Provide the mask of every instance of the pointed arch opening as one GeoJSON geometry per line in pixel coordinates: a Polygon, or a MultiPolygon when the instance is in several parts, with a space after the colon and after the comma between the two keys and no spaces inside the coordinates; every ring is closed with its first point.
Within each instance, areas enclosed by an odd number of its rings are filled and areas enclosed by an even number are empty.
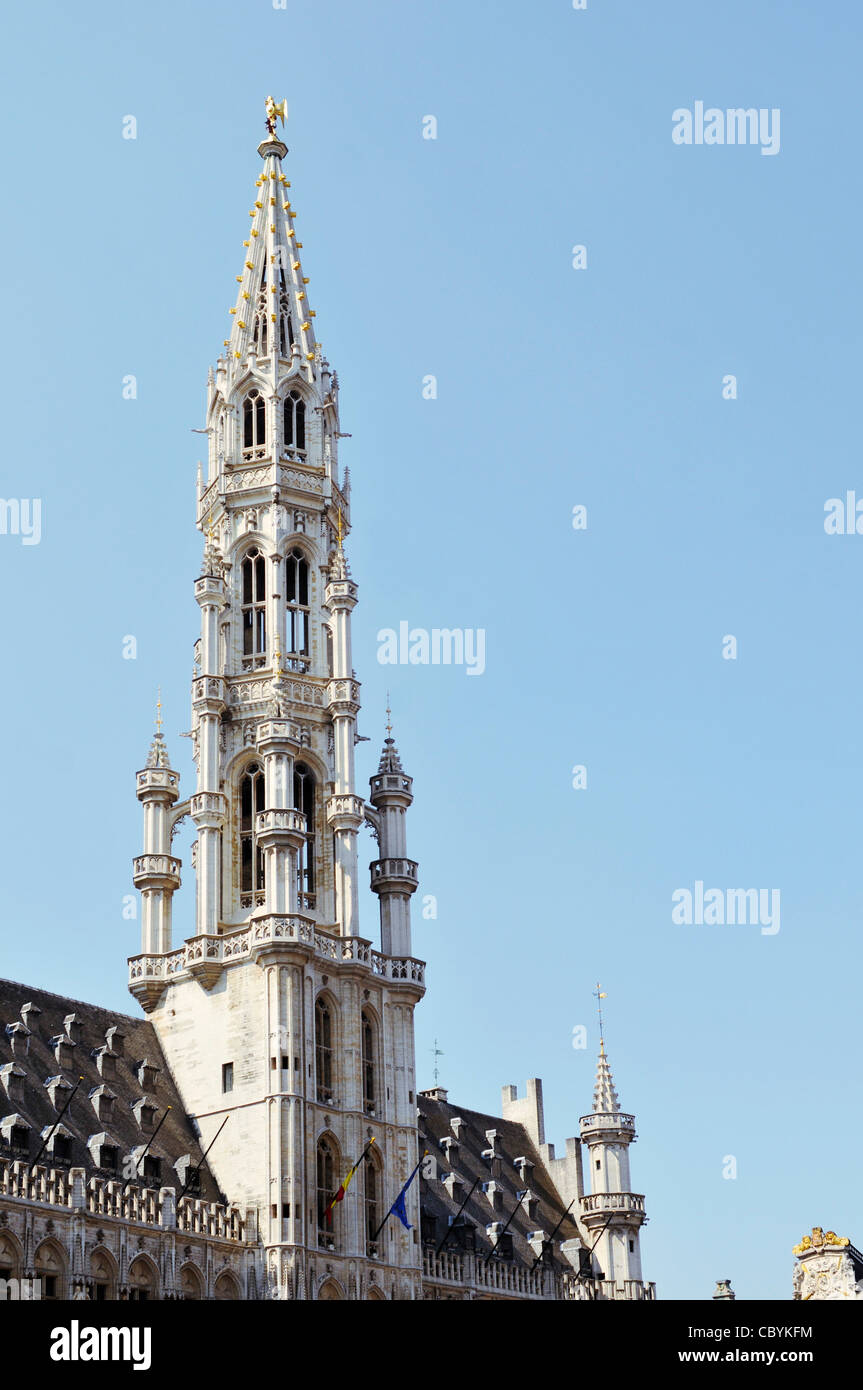
{"type": "Polygon", "coordinates": [[[339,1203],[332,1204],[338,1190],[340,1161],[338,1148],[331,1136],[325,1135],[318,1141],[316,1157],[316,1205],[318,1245],[326,1249],[335,1250],[340,1207],[339,1203]]]}
{"type": "Polygon", "coordinates": [[[363,1109],[366,1116],[375,1117],[378,1113],[378,1032],[377,1021],[369,1009],[363,1008],[361,1012],[361,1054],[363,1109]]]}
{"type": "Polygon", "coordinates": [[[267,581],[265,556],[256,546],[248,552],[242,562],[241,571],[241,610],[243,651],[242,666],[244,671],[262,668],[266,663],[267,638],[266,627],[267,581]]]}
{"type": "Polygon", "coordinates": [[[294,808],[304,814],[306,821],[305,838],[297,853],[297,899],[299,911],[316,909],[316,779],[308,765],[301,762],[294,767],[294,808]]]}
{"type": "Polygon", "coordinates": [[[265,902],[265,876],[263,851],[258,841],[256,827],[258,813],[266,809],[265,800],[266,791],[264,770],[260,763],[252,762],[243,771],[239,780],[239,847],[240,869],[240,899],[241,909],[262,906],[265,902]]]}
{"type": "Polygon", "coordinates": [[[264,399],[257,389],[253,389],[245,397],[243,403],[243,459],[264,458],[266,453],[266,408],[264,399]]]}
{"type": "Polygon", "coordinates": [[[284,442],[286,450],[304,455],[306,450],[306,434],[305,403],[299,392],[293,390],[284,398],[284,442]]]}
{"type": "Polygon", "coordinates": [[[327,994],[320,994],[315,1003],[315,1079],[317,1100],[323,1104],[333,1103],[335,1083],[336,1030],[337,1022],[334,1002],[327,994]]]}
{"type": "Polygon", "coordinates": [[[286,629],[286,665],[288,670],[305,672],[310,666],[310,624],[311,618],[310,595],[310,570],[308,561],[300,548],[295,546],[285,555],[286,629]]]}
{"type": "Polygon", "coordinates": [[[381,1220],[382,1171],[378,1155],[375,1151],[376,1146],[372,1146],[363,1164],[362,1176],[363,1226],[363,1238],[365,1242],[367,1256],[372,1259],[378,1256],[380,1246],[378,1230],[381,1220]]]}

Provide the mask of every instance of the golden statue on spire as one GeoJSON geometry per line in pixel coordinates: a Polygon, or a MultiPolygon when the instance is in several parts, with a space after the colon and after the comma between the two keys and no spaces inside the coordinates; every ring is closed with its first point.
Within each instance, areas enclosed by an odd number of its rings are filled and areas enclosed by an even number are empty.
{"type": "Polygon", "coordinates": [[[272,96],[268,95],[265,102],[266,112],[266,127],[271,137],[276,137],[276,117],[280,119],[283,126],[288,116],[287,100],[283,99],[281,103],[276,103],[272,96]]]}

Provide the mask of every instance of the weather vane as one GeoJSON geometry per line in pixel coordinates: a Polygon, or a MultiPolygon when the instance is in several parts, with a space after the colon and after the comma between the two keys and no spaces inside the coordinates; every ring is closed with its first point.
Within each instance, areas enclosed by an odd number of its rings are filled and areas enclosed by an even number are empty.
{"type": "Polygon", "coordinates": [[[446,1054],[442,1050],[438,1048],[438,1041],[435,1037],[433,1049],[430,1049],[435,1057],[434,1076],[435,1085],[437,1085],[439,1080],[439,1070],[437,1058],[446,1054]]]}
{"type": "Polygon", "coordinates": [[[601,1000],[607,997],[606,992],[601,991],[601,987],[598,981],[596,988],[593,994],[597,1001],[600,1035],[600,1047],[604,1048],[604,1035],[601,1000]]]}
{"type": "Polygon", "coordinates": [[[276,137],[276,117],[280,119],[283,126],[288,116],[287,100],[283,99],[282,103],[276,103],[273,97],[268,95],[266,99],[266,128],[271,137],[276,137]]]}

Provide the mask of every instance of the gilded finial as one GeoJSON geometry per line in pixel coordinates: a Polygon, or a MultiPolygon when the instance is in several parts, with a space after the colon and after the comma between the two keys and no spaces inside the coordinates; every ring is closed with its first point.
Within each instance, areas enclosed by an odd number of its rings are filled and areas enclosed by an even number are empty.
{"type": "Polygon", "coordinates": [[[279,679],[283,675],[283,671],[281,663],[281,656],[278,633],[276,634],[274,648],[274,678],[279,679]]]}
{"type": "Polygon", "coordinates": [[[392,733],[392,729],[390,701],[390,694],[387,690],[387,706],[386,710],[387,718],[386,730],[388,739],[391,739],[392,733]]]}
{"type": "Polygon", "coordinates": [[[337,529],[338,547],[340,553],[342,553],[343,547],[343,528],[342,509],[340,504],[338,511],[338,525],[337,529]]]}
{"type": "Polygon", "coordinates": [[[600,1054],[604,1056],[604,1033],[601,1000],[607,997],[606,992],[601,991],[601,985],[597,982],[596,990],[592,992],[597,1001],[600,1036],[600,1054]]]}
{"type": "Polygon", "coordinates": [[[157,734],[161,735],[163,723],[162,716],[161,688],[159,685],[157,694],[156,715],[155,725],[157,734]]]}
{"type": "Polygon", "coordinates": [[[288,115],[287,99],[283,99],[282,103],[276,103],[273,97],[268,95],[265,102],[266,114],[266,126],[269,136],[276,137],[276,118],[280,119],[283,127],[288,115]]]}

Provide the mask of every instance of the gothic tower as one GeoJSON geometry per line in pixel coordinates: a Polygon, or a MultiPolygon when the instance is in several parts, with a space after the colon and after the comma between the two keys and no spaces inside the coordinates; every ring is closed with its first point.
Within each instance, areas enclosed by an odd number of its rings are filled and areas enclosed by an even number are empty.
{"type": "Polygon", "coordinates": [[[628,1281],[642,1282],[639,1234],[646,1219],[644,1197],[631,1191],[629,1147],[636,1137],[634,1116],[622,1112],[602,1038],[600,1044],[592,1112],[580,1119],[581,1141],[587,1150],[592,1192],[581,1197],[581,1222],[588,1232],[593,1254],[595,1276],[625,1287],[628,1281]]]}
{"type": "Polygon", "coordinates": [[[194,589],[202,620],[192,684],[192,738],[197,774],[196,791],[184,801],[160,731],[136,786],[144,811],[144,852],[133,865],[143,901],[141,954],[130,960],[130,987],[155,1025],[175,1079],[223,1193],[257,1220],[267,1296],[281,1298],[420,1297],[417,1185],[408,1192],[409,1232],[393,1217],[378,1240],[373,1234],[417,1160],[413,1011],[424,991],[424,966],[411,955],[410,897],[417,887],[417,865],[406,857],[405,815],[413,794],[392,739],[387,738],[368,804],[356,790],[354,760],[360,687],[351,662],[351,615],[358,596],[343,544],[351,528],[348,472],[340,473],[338,382],[318,344],[283,160],[287,153],[269,107],[268,137],[257,147],[261,160],[228,340],[208,380],[209,463],[197,486],[197,524],[205,537],[202,568],[194,589]],[[173,831],[187,814],[198,830],[193,856],[197,893],[194,936],[173,946],[170,902],[180,883],[180,862],[170,854],[173,831]],[[380,842],[370,881],[380,903],[381,951],[360,933],[357,840],[365,822],[380,842]],[[374,1138],[345,1201],[325,1212],[344,1176],[374,1138]]]}

